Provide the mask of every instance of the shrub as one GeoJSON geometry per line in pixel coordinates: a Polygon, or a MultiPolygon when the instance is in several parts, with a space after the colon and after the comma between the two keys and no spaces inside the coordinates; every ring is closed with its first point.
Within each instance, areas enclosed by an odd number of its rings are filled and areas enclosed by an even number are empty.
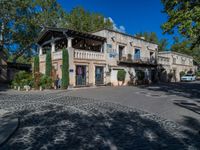
{"type": "Polygon", "coordinates": [[[137,79],[140,80],[144,80],[145,74],[143,71],[140,70],[136,72],[137,79]]]}
{"type": "Polygon", "coordinates": [[[44,89],[50,89],[52,86],[52,81],[51,77],[44,75],[42,75],[40,79],[40,84],[39,85],[44,89]]]}
{"type": "Polygon", "coordinates": [[[170,70],[170,73],[168,73],[168,79],[170,83],[173,77],[173,74],[170,70]]]}
{"type": "Polygon", "coordinates": [[[124,81],[126,76],[126,72],[123,70],[118,70],[117,76],[117,80],[120,81],[124,81]]]}
{"type": "Polygon", "coordinates": [[[34,73],[39,72],[39,58],[40,57],[36,56],[34,58],[34,73]]]}
{"type": "Polygon", "coordinates": [[[31,74],[25,71],[19,71],[19,72],[15,74],[14,79],[12,82],[12,86],[20,86],[22,89],[25,85],[29,85],[31,88],[33,85],[33,79],[31,74]]]}
{"type": "Polygon", "coordinates": [[[45,75],[51,77],[52,66],[51,57],[51,53],[49,50],[46,55],[46,66],[45,75]]]}
{"type": "Polygon", "coordinates": [[[179,73],[180,77],[184,76],[186,73],[183,71],[182,71],[179,73]]]}
{"type": "Polygon", "coordinates": [[[196,71],[195,75],[198,77],[200,77],[200,70],[198,71],[196,71]]]}
{"type": "Polygon", "coordinates": [[[62,87],[63,89],[67,89],[69,84],[69,61],[68,50],[64,49],[63,48],[62,59],[62,87]]]}

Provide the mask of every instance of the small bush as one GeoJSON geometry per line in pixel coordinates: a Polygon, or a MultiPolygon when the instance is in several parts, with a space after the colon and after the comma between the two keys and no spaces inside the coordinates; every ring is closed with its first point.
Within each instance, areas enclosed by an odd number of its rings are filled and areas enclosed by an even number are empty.
{"type": "Polygon", "coordinates": [[[195,75],[198,77],[200,77],[200,70],[196,72],[195,75]]]}
{"type": "Polygon", "coordinates": [[[183,71],[182,71],[178,74],[180,74],[180,77],[184,76],[186,73],[183,71]]]}
{"type": "Polygon", "coordinates": [[[52,78],[48,76],[44,75],[42,75],[42,77],[40,79],[40,84],[39,85],[44,89],[51,89],[52,85],[52,78]]]}
{"type": "Polygon", "coordinates": [[[15,74],[14,79],[12,82],[12,86],[20,86],[22,88],[26,85],[30,86],[31,88],[33,85],[33,79],[31,74],[25,71],[19,71],[19,72],[15,74]]]}
{"type": "Polygon", "coordinates": [[[120,81],[124,81],[126,76],[126,72],[123,70],[119,70],[117,74],[117,80],[120,81]]]}
{"type": "Polygon", "coordinates": [[[144,71],[139,70],[139,71],[136,72],[137,79],[141,81],[144,80],[145,75],[144,71]]]}

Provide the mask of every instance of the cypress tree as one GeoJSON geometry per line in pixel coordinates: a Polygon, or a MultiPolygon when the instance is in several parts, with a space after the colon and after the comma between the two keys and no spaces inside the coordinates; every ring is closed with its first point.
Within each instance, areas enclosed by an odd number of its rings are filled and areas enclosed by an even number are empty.
{"type": "Polygon", "coordinates": [[[39,58],[40,57],[36,56],[34,58],[34,73],[39,72],[39,58]]]}
{"type": "Polygon", "coordinates": [[[51,53],[49,50],[46,55],[46,66],[45,75],[51,77],[52,66],[51,57],[51,53]]]}
{"type": "Polygon", "coordinates": [[[68,50],[67,49],[63,49],[62,54],[62,87],[63,89],[67,89],[69,84],[69,59],[68,50]]]}

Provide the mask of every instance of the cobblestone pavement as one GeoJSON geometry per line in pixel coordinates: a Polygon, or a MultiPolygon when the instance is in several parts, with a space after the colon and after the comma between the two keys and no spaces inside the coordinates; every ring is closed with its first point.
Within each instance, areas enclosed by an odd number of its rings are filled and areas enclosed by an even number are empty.
{"type": "Polygon", "coordinates": [[[156,115],[140,110],[134,108],[111,102],[105,102],[94,99],[72,96],[68,96],[68,93],[62,91],[53,93],[49,92],[24,94],[13,93],[7,94],[0,94],[0,109],[4,109],[11,112],[14,115],[20,117],[20,127],[7,143],[0,148],[2,150],[7,150],[38,149],[72,149],[76,150],[81,149],[100,149],[104,150],[109,149],[113,150],[130,149],[130,150],[137,149],[151,150],[162,149],[172,150],[197,149],[200,147],[200,136],[171,121],[162,118],[156,115]]]}

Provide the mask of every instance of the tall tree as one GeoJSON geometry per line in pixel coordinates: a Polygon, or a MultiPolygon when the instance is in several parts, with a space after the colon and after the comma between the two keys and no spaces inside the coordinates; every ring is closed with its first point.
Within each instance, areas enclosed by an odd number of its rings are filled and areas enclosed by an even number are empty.
{"type": "Polygon", "coordinates": [[[188,39],[192,41],[193,47],[196,45],[200,45],[200,1],[198,0],[161,0],[164,6],[164,14],[165,12],[168,16],[168,18],[167,22],[162,25],[163,30],[166,34],[166,32],[172,34],[176,31],[177,31],[183,36],[188,39]]]}
{"type": "Polygon", "coordinates": [[[15,55],[14,59],[16,59],[23,54],[26,54],[26,56],[30,56],[34,53],[31,52],[35,49],[36,49],[35,40],[38,35],[40,31],[44,26],[59,27],[62,25],[66,24],[66,20],[63,19],[65,13],[61,7],[57,2],[56,0],[47,1],[39,0],[31,1],[33,0],[20,1],[22,0],[2,0],[4,1],[0,1],[2,8],[1,6],[0,13],[0,32],[1,48],[6,49],[10,52],[11,52],[15,55]]]}
{"type": "Polygon", "coordinates": [[[104,28],[111,28],[113,27],[113,23],[108,19],[106,19],[103,15],[96,13],[92,13],[88,11],[81,7],[77,7],[71,10],[67,16],[67,27],[71,28],[72,29],[85,32],[89,32],[104,28]]]}
{"type": "Polygon", "coordinates": [[[45,70],[46,68],[45,73],[45,75],[49,77],[51,77],[52,70],[52,66],[51,53],[49,50],[46,55],[46,65],[45,70]]]}
{"type": "Polygon", "coordinates": [[[62,87],[63,89],[67,89],[69,84],[69,61],[68,50],[64,49],[63,48],[62,59],[62,87]]]}

